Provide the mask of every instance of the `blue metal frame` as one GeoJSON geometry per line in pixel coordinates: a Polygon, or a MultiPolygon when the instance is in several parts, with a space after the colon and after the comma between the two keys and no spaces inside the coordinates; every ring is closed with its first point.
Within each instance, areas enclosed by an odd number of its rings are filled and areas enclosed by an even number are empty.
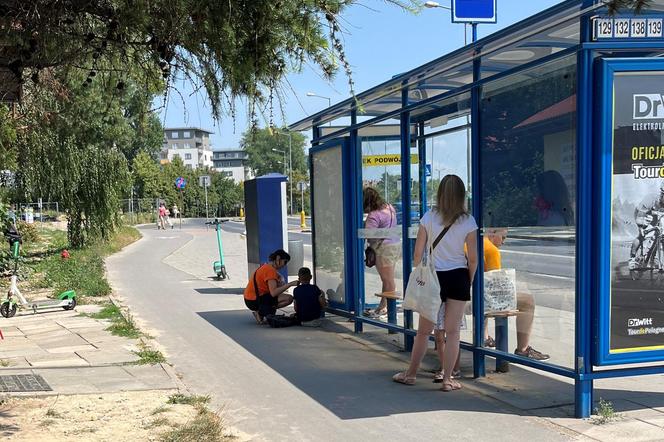
{"type": "MultiPolygon", "coordinates": [[[[368,127],[389,119],[399,118],[400,113],[408,111],[412,112],[413,110],[469,92],[474,88],[536,67],[548,62],[564,58],[569,55],[577,52],[583,47],[579,44],[574,46],[536,60],[482,79],[478,76],[476,81],[472,83],[433,97],[411,104],[401,109],[395,110],[357,124],[352,126],[345,127],[324,136],[314,134],[313,141],[320,142],[325,142],[331,139],[335,139],[348,135],[349,130],[368,127]]],[[[434,118],[435,114],[432,112],[427,113],[427,118],[434,118]]],[[[417,120],[421,117],[419,114],[417,120]]]]}
{"type": "Polygon", "coordinates": [[[623,352],[618,353],[610,351],[611,271],[611,240],[613,159],[613,84],[614,74],[618,72],[642,71],[664,71],[664,59],[654,58],[615,58],[613,59],[602,59],[599,67],[598,78],[601,89],[598,112],[598,130],[599,138],[596,151],[601,154],[600,173],[596,180],[598,200],[597,210],[596,237],[598,254],[595,258],[597,268],[596,279],[597,319],[595,365],[608,365],[620,363],[638,363],[664,360],[664,349],[659,349],[623,352]]]}
{"type": "MultiPolygon", "coordinates": [[[[411,125],[409,112],[405,112],[401,114],[401,171],[402,193],[402,252],[403,288],[404,298],[412,267],[412,242],[409,237],[409,229],[411,225],[411,156],[411,125]]],[[[404,328],[408,329],[412,329],[413,325],[413,315],[412,311],[404,311],[404,328]]],[[[408,107],[408,88],[402,89],[402,105],[408,107]]],[[[407,351],[411,351],[413,344],[413,337],[407,335],[405,346],[407,351]]],[[[424,163],[426,157],[422,158],[418,158],[418,167],[421,171],[425,168],[424,163]]],[[[396,310],[395,308],[394,323],[396,323],[396,310]]],[[[391,318],[388,316],[388,321],[392,323],[391,318]]]]}
{"type": "MultiPolygon", "coordinates": [[[[316,272],[315,216],[314,186],[315,182],[314,177],[313,159],[316,154],[331,149],[340,148],[342,159],[342,176],[348,176],[349,172],[353,168],[349,161],[349,138],[339,138],[313,147],[309,150],[311,194],[312,236],[312,258],[314,266],[314,276],[316,272]]],[[[330,300],[330,307],[334,310],[344,310],[349,311],[355,302],[354,297],[356,294],[353,288],[352,278],[347,275],[355,275],[354,269],[356,261],[353,248],[351,235],[348,233],[353,231],[351,221],[348,216],[343,216],[344,248],[344,278],[342,278],[344,285],[345,302],[341,304],[330,300]]],[[[344,215],[352,213],[351,201],[347,198],[343,198],[343,205],[344,215]]],[[[342,180],[342,191],[343,195],[348,195],[351,189],[352,184],[347,180],[342,180]]]]}
{"type": "MultiPolygon", "coordinates": [[[[577,157],[576,168],[577,194],[576,223],[577,227],[575,249],[576,258],[575,293],[575,358],[574,362],[575,380],[575,416],[580,417],[589,417],[592,408],[593,398],[593,381],[579,378],[592,372],[591,347],[592,333],[588,324],[592,324],[592,285],[591,270],[592,266],[593,198],[593,157],[591,149],[582,149],[577,146],[592,146],[593,124],[592,102],[593,96],[592,53],[589,49],[580,50],[577,56],[577,114],[576,135],[577,157]]],[[[584,17],[581,24],[582,41],[591,38],[590,17],[584,17]]]]}
{"type": "MultiPolygon", "coordinates": [[[[362,240],[358,238],[357,230],[362,227],[362,151],[358,130],[391,118],[400,118],[401,166],[402,182],[410,183],[411,174],[410,153],[412,140],[416,140],[419,155],[420,215],[426,210],[426,138],[435,134],[424,135],[423,114],[413,117],[411,113],[451,97],[470,92],[471,100],[472,154],[471,158],[472,212],[481,227],[482,221],[481,157],[480,153],[482,117],[480,113],[480,95],[483,85],[571,54],[577,53],[577,203],[575,331],[574,368],[564,367],[482,347],[483,301],[481,278],[476,278],[473,289],[473,344],[461,343],[461,347],[473,352],[474,373],[476,377],[485,375],[485,357],[489,356],[505,362],[516,363],[570,378],[575,381],[575,416],[589,417],[593,404],[593,380],[598,379],[664,373],[664,363],[653,367],[616,367],[597,369],[601,365],[664,361],[664,350],[644,351],[617,355],[608,353],[609,302],[603,294],[608,293],[610,269],[610,194],[612,179],[611,143],[612,129],[611,118],[612,76],[615,71],[638,70],[664,70],[664,59],[610,58],[597,60],[605,51],[632,53],[636,56],[664,51],[662,41],[645,40],[592,42],[591,20],[598,4],[595,0],[574,1],[570,0],[461,50],[468,51],[471,47],[477,55],[482,53],[483,45],[543,19],[548,14],[556,14],[576,4],[586,13],[579,16],[581,36],[579,44],[551,55],[483,79],[481,68],[482,54],[473,58],[473,83],[416,103],[408,101],[408,78],[432,68],[440,59],[398,77],[371,90],[359,97],[366,97],[388,84],[401,86],[401,108],[357,124],[357,110],[351,110],[351,125],[322,137],[319,125],[314,126],[313,143],[312,153],[343,142],[344,231],[347,263],[344,268],[347,298],[354,302],[346,308],[330,308],[331,312],[355,319],[355,332],[361,332],[364,323],[405,334],[407,350],[416,332],[412,328],[412,312],[405,312],[404,326],[363,318],[364,294],[362,240]],[[418,133],[413,137],[410,129],[415,123],[418,133]],[[339,135],[350,135],[340,142],[339,135]]],[[[403,186],[403,255],[404,285],[411,269],[412,251],[408,235],[412,196],[409,184],[403,186]]],[[[479,264],[478,275],[482,275],[482,235],[478,243],[479,264]]],[[[320,118],[341,109],[342,103],[320,113],[320,118]]],[[[427,117],[435,117],[435,109],[427,117]]],[[[397,137],[381,137],[393,140],[397,137]]]]}
{"type": "Polygon", "coordinates": [[[456,50],[444,56],[411,70],[401,74],[362,93],[358,94],[356,98],[336,104],[305,119],[299,121],[289,126],[293,130],[299,130],[304,128],[298,127],[311,120],[314,125],[319,125],[340,117],[344,115],[337,113],[346,111],[353,100],[361,101],[382,89],[386,90],[392,86],[401,85],[404,81],[420,72],[426,72],[430,70],[443,60],[447,58],[451,59],[470,52],[481,54],[481,47],[497,41],[525,28],[546,23],[549,17],[562,13],[567,10],[573,11],[568,19],[570,20],[581,15],[586,8],[599,9],[603,7],[602,5],[592,5],[586,0],[566,0],[541,12],[512,25],[497,31],[492,34],[481,39],[474,43],[456,50]],[[582,7],[579,11],[574,10],[578,7],[582,7]]]}

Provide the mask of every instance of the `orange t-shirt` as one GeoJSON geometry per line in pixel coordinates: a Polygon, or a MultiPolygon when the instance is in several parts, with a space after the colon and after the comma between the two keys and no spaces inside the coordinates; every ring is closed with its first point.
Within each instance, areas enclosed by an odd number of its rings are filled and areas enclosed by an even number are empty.
{"type": "MultiPolygon", "coordinates": [[[[279,281],[280,276],[276,269],[271,264],[264,264],[255,271],[255,278],[258,285],[258,291],[260,295],[269,293],[268,281],[271,280],[279,281]]],[[[253,273],[244,291],[244,298],[248,300],[256,300],[256,291],[254,287],[254,278],[253,273]]]]}

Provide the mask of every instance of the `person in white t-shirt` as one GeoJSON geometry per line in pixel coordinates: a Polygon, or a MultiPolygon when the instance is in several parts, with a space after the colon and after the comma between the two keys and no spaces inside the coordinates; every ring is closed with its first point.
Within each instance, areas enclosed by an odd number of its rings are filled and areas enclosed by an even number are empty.
{"type": "MultiPolygon", "coordinates": [[[[428,235],[431,235],[430,242],[434,241],[446,227],[450,228],[433,250],[432,255],[435,269],[441,286],[440,297],[445,306],[445,335],[445,345],[444,349],[442,391],[460,390],[461,384],[451,377],[456,359],[459,352],[460,330],[466,302],[470,300],[470,289],[477,267],[477,225],[475,220],[467,211],[465,205],[466,193],[464,183],[457,175],[446,175],[440,183],[437,194],[437,208],[426,213],[421,220],[414,250],[414,265],[419,265],[428,242],[428,235]]],[[[393,375],[393,381],[411,386],[415,383],[417,372],[428,346],[429,337],[434,329],[434,323],[421,316],[411,356],[411,363],[407,370],[393,375]]]]}

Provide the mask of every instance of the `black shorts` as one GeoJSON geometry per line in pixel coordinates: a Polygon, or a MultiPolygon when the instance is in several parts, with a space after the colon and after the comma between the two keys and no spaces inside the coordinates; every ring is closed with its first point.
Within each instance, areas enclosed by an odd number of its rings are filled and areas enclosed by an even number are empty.
{"type": "Polygon", "coordinates": [[[278,304],[278,297],[274,297],[269,294],[265,294],[259,296],[258,300],[249,300],[245,298],[245,305],[252,311],[258,311],[262,314],[273,313],[275,312],[278,304]]]}
{"type": "Polygon", "coordinates": [[[460,268],[447,271],[436,271],[441,288],[440,293],[441,301],[445,302],[448,298],[461,301],[470,301],[470,281],[469,270],[466,268],[460,268]]]}

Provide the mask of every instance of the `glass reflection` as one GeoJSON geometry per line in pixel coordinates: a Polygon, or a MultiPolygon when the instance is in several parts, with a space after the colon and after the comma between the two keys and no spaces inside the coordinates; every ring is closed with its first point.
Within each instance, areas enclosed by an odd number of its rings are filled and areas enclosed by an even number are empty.
{"type": "Polygon", "coordinates": [[[489,84],[481,92],[481,171],[483,219],[485,239],[485,270],[513,272],[512,310],[495,305],[490,271],[484,277],[486,317],[490,318],[484,330],[485,346],[531,358],[570,367],[574,365],[576,162],[576,57],[570,56],[489,84]]]}
{"type": "Polygon", "coordinates": [[[312,154],[314,205],[313,209],[315,256],[315,284],[325,292],[333,307],[338,307],[346,303],[346,296],[344,288],[344,262],[345,258],[344,239],[344,218],[342,182],[338,179],[342,172],[342,154],[341,147],[335,147],[312,154]]]}

